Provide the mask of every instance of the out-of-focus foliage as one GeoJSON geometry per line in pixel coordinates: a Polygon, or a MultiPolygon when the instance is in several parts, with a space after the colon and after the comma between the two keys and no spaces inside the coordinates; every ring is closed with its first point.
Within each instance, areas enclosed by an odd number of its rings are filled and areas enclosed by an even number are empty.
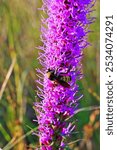
{"type": "MultiPolygon", "coordinates": [[[[29,134],[28,136],[29,131],[38,125],[32,120],[36,118],[35,113],[33,107],[33,102],[35,102],[36,88],[35,79],[36,81],[36,73],[35,68],[40,67],[37,60],[38,52],[35,47],[42,44],[39,38],[40,34],[40,20],[42,12],[37,10],[37,8],[41,7],[42,3],[40,0],[0,0],[0,147],[6,150],[10,149],[17,150],[21,150],[34,149],[38,144],[38,139],[35,135],[29,134]]],[[[95,6],[95,10],[92,15],[96,17],[95,23],[91,25],[90,29],[94,32],[89,33],[89,40],[92,45],[88,48],[84,50],[83,67],[84,77],[82,81],[78,81],[78,84],[80,84],[81,91],[84,95],[84,98],[80,102],[80,107],[92,106],[99,105],[99,4],[98,0],[97,1],[95,6]]],[[[74,133],[69,140],[68,149],[79,150],[99,150],[99,112],[93,111],[84,111],[75,116],[76,119],[78,119],[77,127],[76,131],[79,131],[79,133],[74,133]],[[78,142],[74,142],[79,139],[85,139],[78,142]]]]}

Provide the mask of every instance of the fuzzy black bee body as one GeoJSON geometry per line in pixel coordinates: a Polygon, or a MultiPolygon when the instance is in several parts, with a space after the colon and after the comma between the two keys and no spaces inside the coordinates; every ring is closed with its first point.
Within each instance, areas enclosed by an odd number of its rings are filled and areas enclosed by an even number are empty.
{"type": "Polygon", "coordinates": [[[65,87],[69,88],[70,86],[68,82],[72,81],[71,80],[71,77],[65,73],[59,73],[61,74],[56,73],[56,71],[49,69],[48,70],[46,74],[49,80],[50,79],[52,82],[53,80],[55,84],[59,84],[63,86],[64,87],[65,87]]]}
{"type": "Polygon", "coordinates": [[[60,77],[60,81],[61,80],[68,83],[70,80],[71,82],[71,77],[69,76],[64,76],[64,75],[60,77]]]}

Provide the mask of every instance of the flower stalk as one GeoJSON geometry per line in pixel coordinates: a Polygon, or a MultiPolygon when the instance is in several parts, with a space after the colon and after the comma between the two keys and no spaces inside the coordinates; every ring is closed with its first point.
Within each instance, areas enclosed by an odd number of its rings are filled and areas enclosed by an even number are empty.
{"type": "Polygon", "coordinates": [[[38,128],[38,132],[40,143],[40,150],[63,150],[65,146],[65,140],[67,136],[70,136],[70,133],[74,130],[75,126],[73,124],[66,121],[69,117],[73,115],[78,108],[78,101],[82,96],[77,97],[75,94],[79,92],[79,87],[76,83],[77,80],[82,78],[81,70],[82,68],[81,60],[83,55],[83,49],[87,47],[89,44],[87,40],[87,36],[89,32],[87,27],[92,23],[94,18],[88,18],[92,8],[94,4],[94,0],[44,0],[42,9],[46,12],[48,16],[46,19],[42,18],[42,23],[44,24],[42,28],[42,34],[41,38],[44,45],[40,47],[43,52],[39,54],[39,60],[44,69],[43,70],[37,69],[38,74],[39,78],[37,81],[40,85],[38,88],[37,96],[42,99],[40,102],[36,102],[35,105],[37,113],[37,118],[39,126],[38,128]],[[43,85],[43,90],[39,87],[43,85]]]}

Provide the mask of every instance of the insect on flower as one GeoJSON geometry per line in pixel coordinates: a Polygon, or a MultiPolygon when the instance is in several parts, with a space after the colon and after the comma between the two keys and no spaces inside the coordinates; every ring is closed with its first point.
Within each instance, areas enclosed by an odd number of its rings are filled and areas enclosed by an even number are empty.
{"type": "Polygon", "coordinates": [[[67,73],[59,73],[55,70],[48,69],[46,73],[47,76],[49,80],[53,81],[54,84],[57,85],[59,84],[63,86],[64,87],[69,88],[70,86],[68,82],[72,81],[71,80],[71,76],[70,76],[67,74],[69,70],[68,69],[67,73]]]}

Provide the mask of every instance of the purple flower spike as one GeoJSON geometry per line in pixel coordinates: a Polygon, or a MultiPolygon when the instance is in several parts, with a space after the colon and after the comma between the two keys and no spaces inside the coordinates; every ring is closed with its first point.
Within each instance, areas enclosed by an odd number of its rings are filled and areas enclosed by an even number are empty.
{"type": "Polygon", "coordinates": [[[39,53],[39,58],[38,58],[40,62],[43,66],[43,72],[39,69],[37,70],[39,78],[37,82],[43,87],[43,91],[39,85],[37,95],[41,98],[41,102],[36,102],[35,105],[37,113],[37,118],[39,126],[38,128],[39,132],[40,150],[63,150],[65,146],[64,140],[67,135],[68,137],[75,127],[73,124],[67,122],[66,119],[73,115],[78,106],[77,102],[82,96],[76,98],[76,93],[79,92],[78,85],[76,84],[76,80],[81,78],[81,67],[82,69],[81,61],[83,53],[83,49],[87,47],[89,44],[87,41],[87,36],[88,32],[87,26],[93,22],[93,19],[88,17],[94,2],[93,0],[45,0],[42,9],[48,14],[48,18],[42,20],[44,27],[42,27],[42,42],[45,44],[40,48],[44,51],[41,53],[39,53]]]}

